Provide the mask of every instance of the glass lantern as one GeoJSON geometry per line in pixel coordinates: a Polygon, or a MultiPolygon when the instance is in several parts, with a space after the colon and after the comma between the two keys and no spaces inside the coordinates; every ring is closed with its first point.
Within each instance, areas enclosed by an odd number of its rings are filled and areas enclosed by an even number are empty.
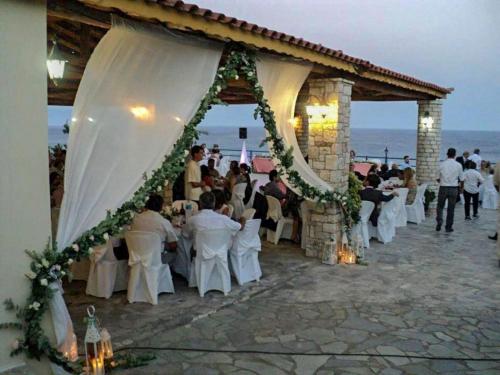
{"type": "Polygon", "coordinates": [[[333,265],[338,263],[337,245],[336,242],[335,236],[331,236],[331,238],[325,242],[323,246],[322,259],[322,263],[324,264],[333,265]]]}
{"type": "Polygon", "coordinates": [[[112,346],[111,337],[107,329],[103,328],[100,332],[104,357],[106,359],[112,359],[113,357],[113,350],[112,346]]]}
{"type": "Polygon", "coordinates": [[[87,329],[85,337],[86,370],[86,375],[105,375],[104,360],[104,355],[101,337],[96,321],[94,306],[89,306],[87,309],[88,316],[87,329]]]}

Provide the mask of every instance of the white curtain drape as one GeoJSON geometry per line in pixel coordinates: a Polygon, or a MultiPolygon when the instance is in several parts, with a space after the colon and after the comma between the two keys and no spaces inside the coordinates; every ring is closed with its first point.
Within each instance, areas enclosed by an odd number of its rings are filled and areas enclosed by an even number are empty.
{"type": "MultiPolygon", "coordinates": [[[[77,93],[73,111],[65,170],[65,193],[60,214],[57,240],[60,250],[69,245],[85,231],[93,227],[105,218],[107,209],[114,210],[131,197],[144,182],[142,175],[159,167],[164,156],[169,153],[183,131],[183,127],[194,115],[201,101],[213,82],[224,45],[180,36],[153,26],[147,27],[125,22],[119,19],[113,19],[113,26],[96,47],[87,65],[77,93]]],[[[74,344],[72,323],[60,291],[56,289],[56,294],[50,305],[59,350],[66,351],[74,344]]]]}
{"type": "MultiPolygon", "coordinates": [[[[319,177],[310,167],[304,158],[299,148],[292,122],[296,100],[299,92],[301,88],[312,68],[311,64],[299,63],[264,54],[259,54],[257,60],[257,72],[258,80],[263,89],[265,98],[267,99],[275,117],[277,130],[278,134],[282,137],[287,148],[293,146],[293,169],[297,171],[305,182],[324,191],[332,189],[330,185],[319,177]]],[[[283,176],[283,182],[291,189],[300,195],[300,194],[287,180],[286,176],[283,176]]],[[[280,161],[274,160],[275,164],[280,161]]]]}

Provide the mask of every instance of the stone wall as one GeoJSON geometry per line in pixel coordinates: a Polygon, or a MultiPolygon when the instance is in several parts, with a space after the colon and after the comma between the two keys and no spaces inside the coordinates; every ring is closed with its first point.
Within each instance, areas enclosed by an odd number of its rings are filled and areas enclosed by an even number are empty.
{"type": "MultiPolygon", "coordinates": [[[[314,171],[337,191],[344,192],[348,189],[348,185],[350,138],[350,111],[352,82],[342,79],[317,79],[308,81],[308,95],[321,100],[323,105],[334,101],[338,107],[337,121],[314,120],[308,119],[308,149],[309,163],[314,171]]],[[[333,235],[340,238],[342,223],[342,216],[336,205],[318,205],[310,203],[310,219],[306,229],[306,256],[321,257],[322,244],[333,235]]],[[[303,113],[306,109],[299,109],[303,113]]]]}
{"type": "Polygon", "coordinates": [[[439,176],[439,163],[440,157],[441,135],[442,107],[442,100],[435,100],[433,101],[418,101],[418,110],[417,153],[416,175],[418,183],[429,183],[428,188],[436,192],[436,198],[429,207],[435,208],[437,203],[437,196],[438,184],[436,180],[439,176]],[[427,124],[423,121],[427,114],[432,120],[432,124],[427,124]]]}

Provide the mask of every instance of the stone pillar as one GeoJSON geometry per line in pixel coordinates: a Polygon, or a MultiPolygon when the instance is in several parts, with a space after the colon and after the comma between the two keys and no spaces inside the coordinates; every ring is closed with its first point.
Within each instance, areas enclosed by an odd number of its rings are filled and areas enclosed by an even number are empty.
{"type": "Polygon", "coordinates": [[[433,101],[418,101],[418,109],[417,154],[416,175],[418,183],[428,183],[428,188],[436,193],[436,198],[429,207],[435,208],[437,204],[437,196],[438,184],[436,180],[439,176],[440,149],[441,143],[442,100],[435,100],[433,101]],[[425,120],[430,118],[430,122],[425,120]]]}
{"type": "Polygon", "coordinates": [[[306,103],[308,99],[308,85],[309,84],[305,83],[299,92],[296,104],[294,120],[295,118],[294,128],[299,147],[301,151],[304,156],[308,155],[309,131],[308,122],[308,117],[306,111],[306,103]]]}
{"type": "MultiPolygon", "coordinates": [[[[342,79],[317,79],[309,81],[309,96],[320,101],[321,106],[333,103],[338,107],[338,114],[333,121],[321,119],[308,118],[309,139],[308,146],[309,163],[314,171],[324,180],[330,184],[335,191],[345,192],[348,188],[350,137],[350,114],[351,94],[353,82],[342,79]]],[[[306,256],[321,257],[322,244],[334,234],[338,240],[340,238],[342,223],[341,213],[335,204],[321,205],[313,204],[309,206],[312,210],[307,228],[306,256]]]]}

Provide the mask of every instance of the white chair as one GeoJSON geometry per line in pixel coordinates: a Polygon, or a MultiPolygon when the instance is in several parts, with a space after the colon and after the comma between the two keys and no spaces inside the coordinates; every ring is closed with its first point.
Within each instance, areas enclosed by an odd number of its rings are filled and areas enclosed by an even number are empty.
{"type": "Polygon", "coordinates": [[[245,206],[245,208],[253,208],[253,205],[256,193],[258,188],[258,183],[257,185],[258,180],[254,179],[251,184],[252,188],[252,192],[249,200],[245,206]]]}
{"type": "Polygon", "coordinates": [[[482,202],[482,208],[487,209],[497,209],[498,203],[498,193],[495,188],[493,180],[493,175],[490,174],[489,176],[485,178],[484,187],[483,197],[482,202]]]}
{"type": "Polygon", "coordinates": [[[160,235],[154,232],[136,231],[129,231],[125,233],[125,237],[129,253],[130,276],[129,277],[127,298],[130,303],[137,302],[148,302],[154,305],[158,304],[158,294],[166,292],[174,293],[174,287],[171,276],[170,269],[168,264],[162,264],[161,257],[162,244],[160,235]]]}
{"type": "Polygon", "coordinates": [[[301,235],[301,248],[305,250],[307,246],[308,232],[308,226],[310,219],[311,212],[308,206],[308,204],[306,200],[305,200],[300,204],[299,215],[300,217],[302,222],[301,235]]]}
{"type": "Polygon", "coordinates": [[[117,260],[114,254],[111,240],[108,240],[106,244],[95,248],[93,253],[89,256],[90,262],[90,266],[87,283],[86,294],[106,298],[110,298],[115,291],[127,290],[128,274],[128,260],[117,260]]]}
{"type": "Polygon", "coordinates": [[[275,198],[266,194],[266,198],[268,205],[267,219],[271,219],[277,223],[276,231],[273,231],[267,228],[267,241],[276,244],[278,244],[280,238],[292,239],[291,234],[293,226],[293,219],[289,218],[283,217],[281,206],[279,201],[275,198]]]}
{"type": "Polygon", "coordinates": [[[407,222],[406,201],[409,190],[408,188],[399,188],[395,190],[399,193],[400,203],[397,209],[395,223],[396,227],[403,227],[407,226],[407,222]]]}
{"type": "Polygon", "coordinates": [[[395,222],[397,210],[400,203],[399,197],[394,197],[391,201],[382,203],[382,207],[379,216],[378,215],[377,227],[375,227],[370,223],[368,223],[369,230],[371,237],[375,237],[381,242],[385,244],[391,242],[395,234],[395,222]]]}
{"type": "Polygon", "coordinates": [[[360,215],[360,219],[356,226],[355,230],[362,235],[363,242],[363,246],[368,249],[370,246],[369,242],[370,238],[368,226],[368,221],[370,216],[372,212],[375,207],[374,203],[370,201],[364,201],[363,199],[362,203],[359,215],[360,215]]]}
{"type": "Polygon", "coordinates": [[[244,211],[245,207],[243,200],[245,196],[245,192],[247,184],[245,183],[238,183],[233,187],[233,191],[231,197],[231,199],[229,203],[234,207],[234,211],[231,217],[235,219],[239,219],[244,211]]]}
{"type": "Polygon", "coordinates": [[[232,232],[226,229],[210,229],[208,230],[198,230],[195,235],[195,240],[196,256],[194,260],[194,266],[191,267],[190,281],[189,286],[192,287],[197,286],[201,297],[203,297],[208,290],[217,290],[221,291],[226,295],[231,291],[231,283],[230,274],[228,266],[228,252],[232,244],[233,236],[232,232]]]}
{"type": "Polygon", "coordinates": [[[198,205],[195,201],[187,200],[177,200],[172,203],[172,208],[177,211],[179,212],[181,209],[185,209],[185,205],[188,203],[190,203],[192,208],[193,213],[197,212],[198,210],[198,205]]]}
{"type": "Polygon", "coordinates": [[[238,232],[234,239],[233,244],[229,252],[232,271],[237,280],[239,285],[252,281],[259,281],[262,273],[258,259],[258,254],[261,250],[261,242],[258,234],[261,222],[261,219],[253,219],[247,221],[243,230],[238,232]]]}
{"type": "Polygon", "coordinates": [[[406,205],[407,221],[418,224],[425,220],[425,214],[424,203],[423,203],[425,191],[427,187],[427,184],[422,184],[417,187],[417,193],[414,202],[410,205],[406,205]]]}
{"type": "Polygon", "coordinates": [[[242,217],[246,219],[244,220],[248,220],[246,221],[253,219],[254,216],[256,212],[257,211],[253,208],[246,208],[241,216],[242,217]]]}

